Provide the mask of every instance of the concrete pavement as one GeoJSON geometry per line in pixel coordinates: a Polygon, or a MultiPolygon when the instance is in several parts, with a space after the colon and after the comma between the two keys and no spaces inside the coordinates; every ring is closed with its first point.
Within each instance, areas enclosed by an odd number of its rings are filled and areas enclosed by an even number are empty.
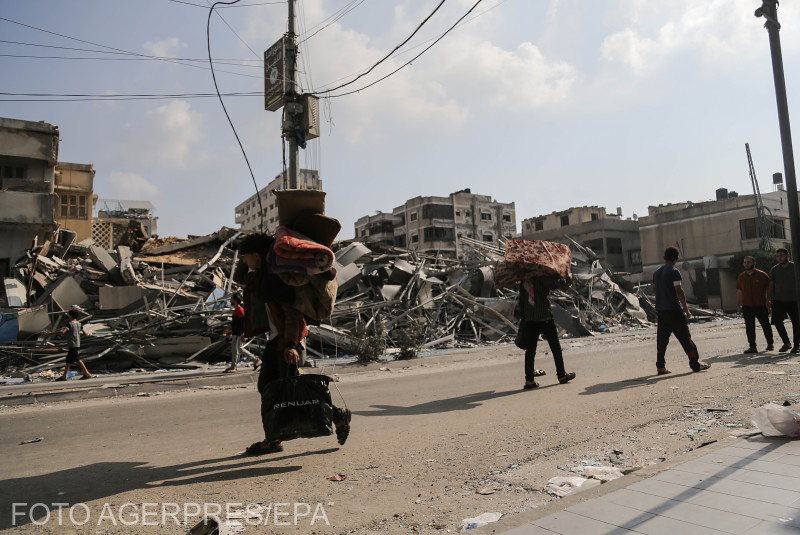
{"type": "MultiPolygon", "coordinates": [[[[800,533],[800,440],[758,436],[738,441],[733,445],[712,451],[697,450],[698,456],[671,468],[650,473],[636,473],[553,503],[529,515],[526,523],[507,531],[503,523],[490,525],[482,529],[509,535],[613,535],[635,534],[658,535],[718,535],[727,534],[750,535],[784,535],[800,533]]],[[[516,516],[513,520],[518,525],[521,519],[516,516]]]]}

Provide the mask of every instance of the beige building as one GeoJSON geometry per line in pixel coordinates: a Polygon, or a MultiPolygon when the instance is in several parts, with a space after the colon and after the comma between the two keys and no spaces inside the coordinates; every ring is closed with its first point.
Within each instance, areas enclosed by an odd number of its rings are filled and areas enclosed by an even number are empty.
{"type": "Polygon", "coordinates": [[[632,273],[642,272],[641,248],[639,236],[639,225],[635,217],[623,219],[619,207],[616,214],[608,214],[605,208],[596,206],[572,207],[571,208],[546,215],[523,219],[522,224],[522,239],[555,241],[569,245],[570,241],[567,237],[593,250],[600,258],[604,265],[617,271],[632,273]]]}
{"type": "Polygon", "coordinates": [[[6,118],[0,118],[0,276],[8,276],[10,269],[32,245],[35,238],[41,243],[56,226],[54,215],[55,196],[54,191],[55,169],[58,156],[59,136],[58,127],[44,122],[36,122],[6,118]]]}
{"type": "Polygon", "coordinates": [[[81,164],[57,162],[55,173],[55,192],[56,196],[55,219],[61,228],[75,232],[77,242],[92,236],[92,213],[97,197],[93,192],[93,183],[95,175],[95,170],[91,164],[81,164]]]}
{"type": "Polygon", "coordinates": [[[388,242],[389,226],[391,222],[394,245],[451,258],[468,258],[472,250],[460,242],[458,238],[465,237],[493,244],[513,237],[516,233],[515,203],[500,203],[486,195],[473,194],[470,189],[465,189],[443,197],[416,197],[395,208],[391,215],[380,212],[373,216],[361,217],[355,224],[355,238],[366,243],[388,242]]]}
{"type": "MultiPolygon", "coordinates": [[[[689,202],[648,207],[648,215],[639,219],[639,224],[645,280],[663,263],[663,251],[670,246],[677,247],[682,253],[677,265],[683,276],[683,285],[688,296],[712,308],[735,312],[737,308],[735,281],[741,270],[740,266],[730,267],[727,263],[736,252],[759,250],[761,235],[755,195],[724,197],[717,200],[697,203],[689,202]]],[[[778,191],[761,195],[768,216],[766,233],[773,249],[783,246],[790,250],[788,201],[786,191],[778,191]]]]}
{"type": "MultiPolygon", "coordinates": [[[[235,222],[243,232],[254,232],[261,231],[262,218],[259,209],[263,210],[263,232],[274,233],[279,225],[278,220],[277,199],[272,191],[284,189],[284,173],[275,177],[269,184],[240,204],[235,207],[235,222]],[[259,206],[259,196],[262,202],[259,206]]],[[[298,175],[297,183],[297,189],[301,189],[322,191],[322,182],[317,171],[305,169],[301,169],[298,175]]]]}

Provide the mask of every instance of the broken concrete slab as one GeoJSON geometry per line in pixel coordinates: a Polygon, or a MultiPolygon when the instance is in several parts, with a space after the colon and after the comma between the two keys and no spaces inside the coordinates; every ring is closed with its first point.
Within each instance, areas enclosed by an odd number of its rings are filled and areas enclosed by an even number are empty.
{"type": "Polygon", "coordinates": [[[97,246],[91,246],[89,249],[89,254],[94,264],[99,268],[107,273],[118,267],[117,263],[105,249],[97,246]]]}

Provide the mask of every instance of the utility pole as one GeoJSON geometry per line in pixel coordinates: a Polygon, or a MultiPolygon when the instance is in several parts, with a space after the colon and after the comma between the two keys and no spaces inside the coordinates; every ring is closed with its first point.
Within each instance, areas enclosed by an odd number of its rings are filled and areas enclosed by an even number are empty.
{"type": "Polygon", "coordinates": [[[284,138],[288,141],[289,153],[288,176],[288,189],[298,189],[298,146],[296,133],[299,127],[303,111],[302,106],[298,101],[296,83],[296,68],[297,48],[295,28],[295,0],[288,0],[288,25],[286,55],[286,72],[288,88],[287,95],[287,100],[284,108],[282,129],[284,138]]]}
{"type": "MultiPolygon", "coordinates": [[[[764,17],[766,21],[765,26],[768,31],[777,104],[784,168],[786,179],[791,238],[791,250],[794,266],[795,282],[800,281],[800,207],[798,203],[798,196],[787,99],[781,47],[779,32],[781,27],[777,18],[777,12],[778,0],[763,0],[762,6],[755,11],[755,17],[764,17]]],[[[796,297],[800,310],[800,299],[796,297]]]]}

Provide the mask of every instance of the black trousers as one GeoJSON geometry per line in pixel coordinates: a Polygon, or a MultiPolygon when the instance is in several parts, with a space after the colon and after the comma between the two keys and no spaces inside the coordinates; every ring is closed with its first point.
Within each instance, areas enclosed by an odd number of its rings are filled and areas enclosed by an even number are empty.
{"type": "Polygon", "coordinates": [[[542,334],[547,341],[551,350],[555,364],[558,378],[567,375],[564,367],[563,356],[557,331],[554,321],[552,319],[545,322],[539,322],[527,321],[524,326],[526,339],[527,343],[525,353],[525,377],[527,382],[534,382],[534,362],[539,336],[542,334]]]}
{"type": "Polygon", "coordinates": [[[789,344],[789,336],[783,323],[787,313],[791,321],[793,332],[793,345],[796,346],[800,345],[800,329],[798,325],[798,310],[796,301],[773,301],[772,306],[772,323],[775,327],[780,337],[784,344],[789,344]]]}
{"type": "Polygon", "coordinates": [[[682,310],[659,310],[657,322],[657,355],[656,364],[658,368],[666,368],[665,355],[670,336],[674,334],[678,340],[690,361],[690,367],[694,370],[699,367],[699,357],[697,348],[691,338],[686,317],[682,310]]]}
{"type": "Polygon", "coordinates": [[[769,315],[765,306],[743,306],[742,310],[745,324],[747,340],[750,348],[756,348],[756,330],[755,321],[758,320],[762,328],[766,341],[768,345],[773,345],[774,339],[769,320],[769,315]]]}

